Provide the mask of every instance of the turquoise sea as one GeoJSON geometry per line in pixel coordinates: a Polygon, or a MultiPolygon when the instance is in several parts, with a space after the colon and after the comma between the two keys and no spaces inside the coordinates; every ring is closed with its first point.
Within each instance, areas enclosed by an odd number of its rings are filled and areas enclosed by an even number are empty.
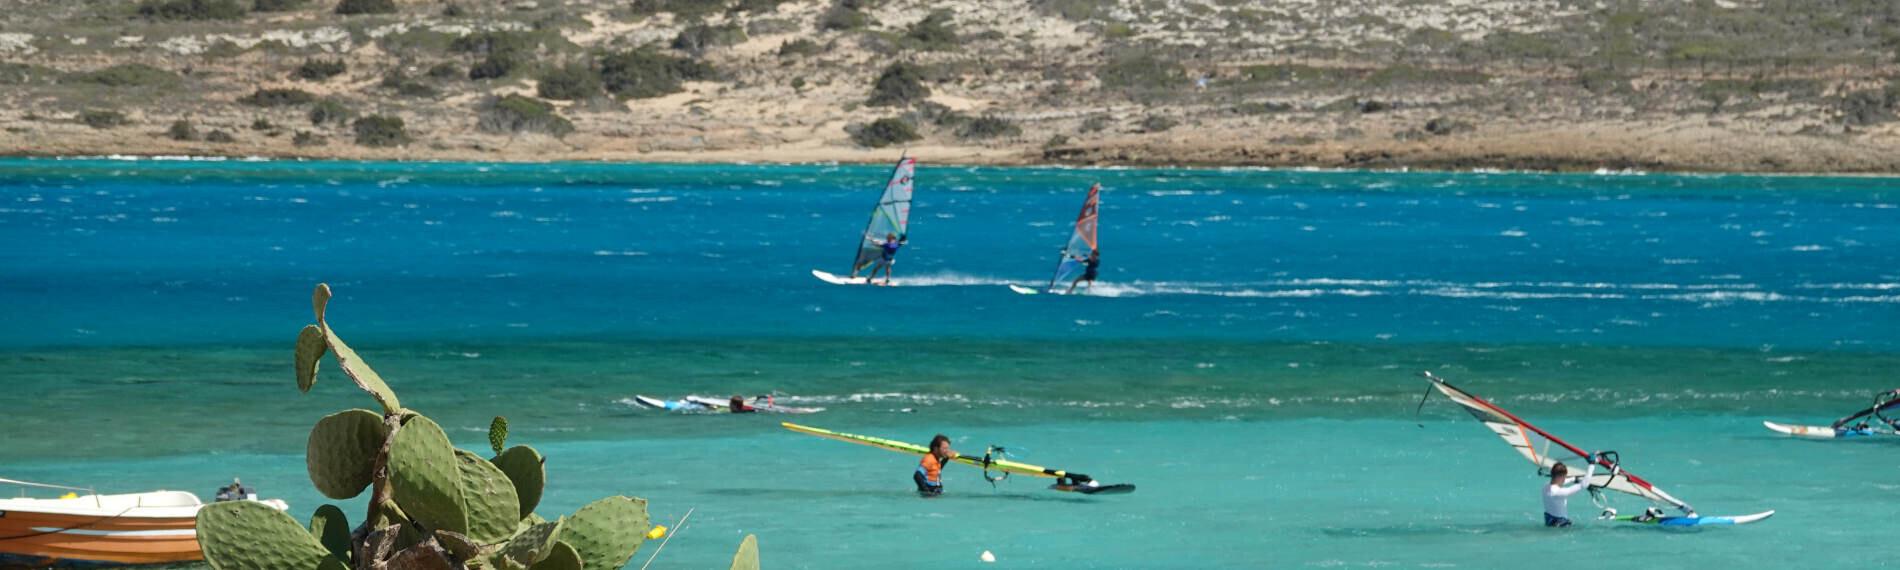
{"type": "MultiPolygon", "coordinates": [[[[975,168],[933,165],[921,156],[910,236],[893,288],[831,287],[810,277],[810,269],[843,272],[888,166],[406,163],[4,159],[0,161],[0,378],[9,403],[0,437],[0,476],[126,492],[163,488],[209,492],[236,475],[306,518],[322,502],[303,473],[306,430],[329,411],[374,405],[330,365],[312,394],[296,393],[290,350],[318,281],[334,287],[329,321],[402,395],[404,403],[438,419],[465,448],[485,450],[488,419],[507,415],[516,441],[549,455],[548,516],[616,492],[649,498],[656,521],[693,513],[654,568],[722,568],[744,534],[759,534],[765,564],[779,568],[1008,568],[1511,567],[1532,563],[1773,568],[1861,566],[1885,542],[1889,505],[1900,504],[1900,440],[1790,441],[1760,428],[1761,419],[1823,425],[1900,381],[1900,181],[1886,178],[1150,169],[975,168]],[[1441,397],[1413,416],[1428,369],[1587,448],[1618,450],[1627,467],[1711,515],[1780,511],[1759,525],[1680,532],[1590,521],[1569,530],[1542,529],[1534,469],[1441,397]],[[943,432],[965,453],[1003,444],[1025,461],[1139,485],[1135,494],[1087,497],[1044,490],[1039,480],[986,483],[975,469],[947,468],[948,496],[924,501],[909,490],[915,458],[789,433],[780,420],[917,442],[943,432]],[[1103,281],[1089,297],[1019,296],[1003,285],[1046,280],[1088,184],[1102,183],[1103,281]],[[770,393],[781,403],[828,408],[811,416],[662,414],[630,406],[631,397],[770,393]]],[[[1579,498],[1571,511],[1583,520],[1595,509],[1579,498]]]]}

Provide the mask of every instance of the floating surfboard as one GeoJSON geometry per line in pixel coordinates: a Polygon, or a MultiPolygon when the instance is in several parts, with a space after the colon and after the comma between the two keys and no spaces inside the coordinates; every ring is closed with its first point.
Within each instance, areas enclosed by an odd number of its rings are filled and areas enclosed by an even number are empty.
{"type": "Polygon", "coordinates": [[[1033,295],[1040,294],[1041,291],[1015,284],[1008,284],[1009,289],[1019,294],[1026,295],[1033,295]]]}
{"type": "MultiPolygon", "coordinates": [[[[759,402],[755,401],[750,404],[756,410],[761,413],[809,414],[825,411],[824,407],[805,407],[783,406],[768,402],[759,402]]],[[[729,411],[730,405],[730,400],[698,396],[687,396],[686,401],[720,411],[729,411]]]]}
{"type": "Polygon", "coordinates": [[[1734,516],[1677,516],[1647,517],[1639,515],[1624,515],[1611,517],[1607,520],[1672,527],[1727,526],[1746,524],[1764,520],[1774,515],[1775,511],[1772,510],[1748,515],[1734,516]]]}
{"type": "Polygon", "coordinates": [[[1893,434],[1869,429],[1845,428],[1836,428],[1828,426],[1808,426],[1781,424],[1773,422],[1763,421],[1764,427],[1775,432],[1797,437],[1821,439],[1841,439],[1893,434]]]}
{"type": "Polygon", "coordinates": [[[706,406],[688,400],[664,400],[637,394],[634,398],[636,403],[646,407],[669,411],[709,411],[706,406]]]}
{"type": "MultiPolygon", "coordinates": [[[[987,453],[982,456],[960,455],[951,461],[983,469],[987,478],[990,471],[998,472],[1006,475],[1020,475],[1036,477],[1054,478],[1058,481],[1048,488],[1058,491],[1088,494],[1119,494],[1132,493],[1136,487],[1131,484],[1102,484],[1083,474],[1054,469],[998,458],[992,453],[987,453]]],[[[783,428],[796,432],[851,443],[920,456],[930,453],[929,447],[910,443],[868,436],[838,432],[786,422],[781,424],[783,428]]]]}

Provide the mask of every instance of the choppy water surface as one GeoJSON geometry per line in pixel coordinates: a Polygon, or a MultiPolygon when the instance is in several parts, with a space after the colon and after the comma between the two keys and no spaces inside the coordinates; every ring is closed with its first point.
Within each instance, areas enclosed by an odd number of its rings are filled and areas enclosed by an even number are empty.
{"type": "Polygon", "coordinates": [[[205,489],[234,474],[293,501],[300,517],[322,502],[301,474],[303,434],[320,415],[369,402],[337,375],[300,397],[290,381],[289,349],[316,281],[335,286],[331,322],[415,405],[477,449],[489,416],[509,415],[517,439],[543,445],[556,489],[543,510],[558,514],[608,492],[648,496],[658,518],[700,509],[661,561],[683,569],[721,564],[745,532],[761,534],[768,564],[789,568],[970,567],[985,548],[1013,567],[1377,566],[1485,568],[1541,556],[1637,564],[1663,559],[1738,567],[1834,566],[1860,562],[1854,547],[1881,540],[1877,526],[1847,524],[1898,491],[1880,475],[1894,468],[1892,444],[1791,442],[1768,436],[1759,419],[1822,423],[1894,384],[1900,334],[1900,182],[1871,178],[935,168],[923,156],[910,238],[896,271],[905,288],[823,286],[808,271],[843,268],[887,169],[878,166],[554,165],[0,160],[0,372],[12,401],[0,450],[0,476],[86,483],[117,492],[156,487],[205,489]],[[1442,401],[1412,419],[1428,368],[1591,447],[1618,449],[1632,468],[1714,515],[1780,509],[1780,516],[1754,527],[1679,534],[1599,525],[1564,533],[1536,528],[1536,481],[1510,452],[1442,401]],[[1141,485],[1136,495],[1079,499],[1016,480],[992,490],[972,470],[950,471],[951,497],[919,502],[907,492],[910,458],[782,432],[773,417],[665,416],[629,406],[630,396],[775,392],[781,402],[829,408],[803,423],[917,441],[948,432],[966,452],[994,443],[1029,450],[1028,460],[1141,485]],[[1087,185],[1102,182],[1103,281],[1088,299],[1015,295],[1001,285],[1045,280],[1087,185]]]}

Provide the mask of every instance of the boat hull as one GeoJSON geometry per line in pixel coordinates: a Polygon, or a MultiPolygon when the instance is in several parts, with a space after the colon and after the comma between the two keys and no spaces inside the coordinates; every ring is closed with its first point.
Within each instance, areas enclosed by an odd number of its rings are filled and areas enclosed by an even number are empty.
{"type": "Polygon", "coordinates": [[[32,566],[111,566],[176,563],[203,560],[195,532],[195,517],[168,517],[96,516],[42,513],[13,510],[0,512],[0,557],[5,563],[32,566]]]}

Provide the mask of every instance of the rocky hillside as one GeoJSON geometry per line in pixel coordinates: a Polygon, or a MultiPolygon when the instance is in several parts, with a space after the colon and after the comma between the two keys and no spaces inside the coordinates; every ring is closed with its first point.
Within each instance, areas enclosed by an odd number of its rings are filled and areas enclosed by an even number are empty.
{"type": "Polygon", "coordinates": [[[612,0],[9,0],[0,18],[0,153],[33,155],[178,154],[489,160],[888,160],[900,146],[936,162],[1294,165],[1366,167],[1719,170],[1892,172],[1900,169],[1900,139],[1892,122],[1900,108],[1900,3],[1884,0],[1416,0],[612,0]]]}

